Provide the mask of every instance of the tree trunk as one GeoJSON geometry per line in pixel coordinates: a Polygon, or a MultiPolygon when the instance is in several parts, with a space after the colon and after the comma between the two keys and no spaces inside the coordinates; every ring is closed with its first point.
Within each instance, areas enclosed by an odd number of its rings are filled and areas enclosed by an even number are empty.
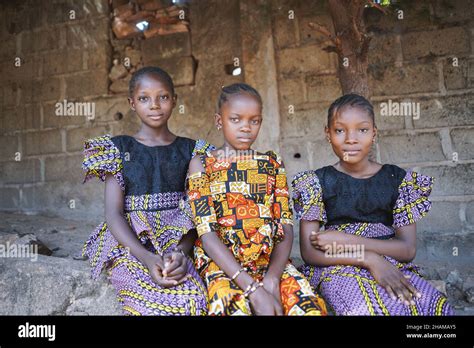
{"type": "Polygon", "coordinates": [[[366,34],[366,30],[363,15],[367,1],[363,0],[329,0],[329,9],[335,29],[335,49],[339,58],[339,63],[338,74],[343,93],[356,93],[368,98],[370,97],[368,82],[368,50],[370,41],[370,37],[366,34]]]}

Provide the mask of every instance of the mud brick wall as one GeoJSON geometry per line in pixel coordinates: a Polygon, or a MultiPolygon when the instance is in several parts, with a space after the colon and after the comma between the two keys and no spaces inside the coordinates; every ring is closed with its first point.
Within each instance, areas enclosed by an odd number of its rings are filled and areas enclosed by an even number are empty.
{"type": "MultiPolygon", "coordinates": [[[[222,85],[239,81],[250,83],[260,90],[264,99],[264,125],[256,147],[261,150],[274,149],[282,153],[290,178],[298,171],[334,163],[336,159],[324,136],[327,108],[342,93],[336,74],[339,62],[336,55],[323,50],[329,44],[326,38],[308,27],[309,21],[333,27],[324,1],[282,1],[221,0],[191,1],[189,5],[190,32],[150,38],[146,40],[117,40],[111,30],[110,4],[107,0],[61,1],[52,2],[24,0],[0,4],[1,41],[0,186],[0,210],[40,212],[99,221],[103,211],[103,186],[98,182],[82,185],[81,152],[84,139],[101,134],[132,134],[138,127],[137,118],[129,110],[127,100],[127,84],[133,70],[148,64],[160,65],[169,70],[177,84],[178,102],[170,127],[180,135],[196,138],[201,137],[220,144],[220,136],[212,124],[216,98],[222,85]],[[64,100],[95,103],[95,119],[75,116],[55,116],[54,105],[64,100]],[[237,57],[244,71],[240,76],[227,76],[223,67],[234,62],[237,57]],[[127,56],[133,64],[125,68],[122,63],[127,56]],[[14,65],[18,56],[21,60],[20,68],[14,65]],[[76,18],[70,19],[71,9],[76,18]]],[[[419,224],[419,257],[428,260],[451,259],[456,247],[459,261],[472,257],[474,221],[474,102],[474,9],[467,1],[419,1],[403,9],[403,20],[394,13],[384,14],[372,12],[366,18],[373,37],[370,50],[370,81],[379,132],[375,153],[379,161],[417,170],[436,177],[432,213],[419,224]],[[380,116],[380,105],[388,101],[420,103],[420,117],[380,116]]],[[[298,254],[296,238],[294,254],[298,254]]]]}

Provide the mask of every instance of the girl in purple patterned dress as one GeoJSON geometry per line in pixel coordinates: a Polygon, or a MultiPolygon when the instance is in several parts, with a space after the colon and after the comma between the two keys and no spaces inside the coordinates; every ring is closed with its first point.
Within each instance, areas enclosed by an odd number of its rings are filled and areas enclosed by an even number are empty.
{"type": "Polygon", "coordinates": [[[197,236],[191,217],[186,215],[180,203],[185,196],[185,179],[189,163],[194,155],[203,153],[212,147],[202,140],[197,141],[172,134],[168,128],[168,121],[176,104],[173,82],[166,72],[156,67],[146,67],[134,73],[130,82],[130,105],[142,122],[140,130],[133,136],[102,136],[85,141],[85,156],[82,168],[87,171],[85,181],[95,176],[105,182],[105,221],[98,226],[84,246],[83,254],[88,256],[92,269],[92,277],[97,279],[103,268],[107,270],[125,314],[132,315],[205,315],[207,311],[207,292],[188,255],[197,236]]]}
{"type": "Polygon", "coordinates": [[[301,270],[337,315],[452,315],[453,311],[444,296],[418,274],[416,266],[412,263],[416,252],[416,222],[427,214],[432,205],[428,199],[432,188],[433,178],[387,164],[382,165],[369,160],[369,153],[377,133],[372,105],[364,98],[355,94],[349,94],[338,99],[329,107],[326,131],[327,138],[339,160],[335,165],[298,173],[292,183],[295,210],[300,221],[300,244],[302,257],[305,263],[301,270]],[[324,225],[324,231],[320,231],[320,225],[324,225]]]}

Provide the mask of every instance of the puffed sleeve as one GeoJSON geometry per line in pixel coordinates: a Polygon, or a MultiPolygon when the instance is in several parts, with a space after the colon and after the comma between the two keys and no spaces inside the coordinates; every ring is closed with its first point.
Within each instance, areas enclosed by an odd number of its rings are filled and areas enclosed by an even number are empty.
{"type": "Polygon", "coordinates": [[[125,190],[125,185],[122,172],[123,168],[121,155],[119,150],[112,141],[110,135],[106,135],[86,140],[84,144],[84,158],[82,166],[85,173],[84,183],[93,177],[96,177],[105,182],[106,174],[110,173],[116,178],[122,190],[125,190]]]}
{"type": "Polygon", "coordinates": [[[279,155],[272,151],[266,153],[269,157],[273,163],[275,167],[275,178],[274,197],[274,201],[272,207],[272,214],[274,221],[278,224],[282,224],[293,225],[293,218],[292,203],[290,199],[288,183],[287,182],[287,177],[285,167],[281,158],[279,155]]]}
{"type": "Polygon", "coordinates": [[[198,172],[188,175],[187,182],[187,196],[192,215],[196,228],[199,237],[207,233],[214,231],[217,223],[216,218],[216,214],[214,208],[214,204],[210,188],[210,181],[206,172],[198,172]]]}
{"type": "Polygon", "coordinates": [[[297,219],[301,220],[318,221],[325,223],[327,222],[327,218],[322,195],[322,189],[318,177],[314,171],[305,171],[297,174],[292,181],[292,191],[294,207],[297,219]]]}
{"type": "Polygon", "coordinates": [[[419,174],[413,171],[407,171],[407,172],[398,189],[399,194],[394,207],[393,212],[394,227],[402,227],[416,222],[426,215],[431,208],[431,203],[429,199],[429,196],[432,190],[434,178],[429,176],[419,174]]]}
{"type": "Polygon", "coordinates": [[[202,139],[197,139],[196,142],[195,146],[193,150],[192,155],[193,159],[196,155],[203,155],[207,152],[213,150],[217,149],[216,148],[215,146],[202,139]]]}

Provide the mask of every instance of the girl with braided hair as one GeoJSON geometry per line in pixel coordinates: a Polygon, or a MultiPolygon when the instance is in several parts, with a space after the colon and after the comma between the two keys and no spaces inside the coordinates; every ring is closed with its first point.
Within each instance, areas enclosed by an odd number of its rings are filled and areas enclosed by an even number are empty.
{"type": "Polygon", "coordinates": [[[95,176],[105,182],[105,222],[101,223],[92,234],[84,246],[83,253],[89,257],[93,278],[97,278],[103,269],[107,269],[125,315],[205,315],[207,311],[207,294],[203,283],[196,271],[189,256],[196,234],[192,220],[186,213],[183,204],[185,196],[185,179],[191,157],[213,147],[203,141],[198,141],[174,135],[168,128],[168,123],[177,100],[172,79],[167,72],[157,67],[146,67],[134,72],[130,82],[129,105],[141,120],[141,128],[135,135],[101,136],[86,141],[83,167],[86,172],[85,181],[95,176]]]}

